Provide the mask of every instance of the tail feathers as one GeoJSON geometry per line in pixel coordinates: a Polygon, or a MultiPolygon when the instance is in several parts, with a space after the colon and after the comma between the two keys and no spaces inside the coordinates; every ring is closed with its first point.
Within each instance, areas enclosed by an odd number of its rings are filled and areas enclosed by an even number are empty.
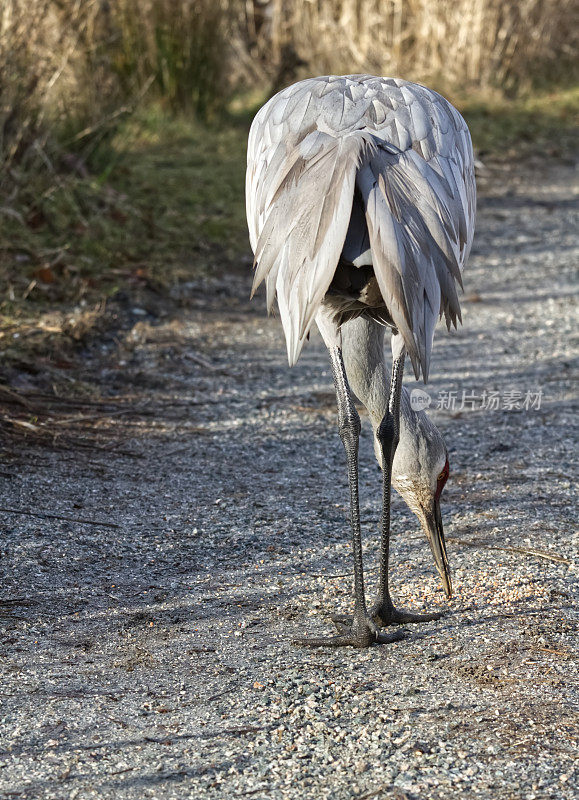
{"type": "Polygon", "coordinates": [[[412,150],[403,152],[376,139],[376,147],[371,150],[357,174],[356,182],[364,200],[375,274],[383,297],[394,322],[402,336],[417,379],[421,374],[427,380],[435,324],[441,313],[445,313],[447,322],[455,322],[461,315],[454,281],[460,279],[460,232],[452,193],[445,192],[440,179],[424,159],[412,150]]]}
{"type": "Polygon", "coordinates": [[[440,175],[416,151],[401,151],[365,131],[355,131],[343,136],[332,136],[315,129],[282,158],[277,150],[259,186],[259,207],[264,209],[264,222],[255,246],[255,270],[252,295],[264,279],[266,283],[268,309],[277,297],[290,365],[296,362],[316,314],[332,280],[348,232],[355,185],[362,196],[376,278],[390,316],[402,336],[417,378],[421,375],[427,380],[435,321],[444,313],[448,327],[461,318],[455,282],[461,284],[460,267],[464,250],[464,212],[454,170],[445,165],[440,175]]]}
{"type": "Polygon", "coordinates": [[[269,175],[269,181],[261,190],[268,198],[265,221],[255,247],[255,271],[252,294],[265,278],[269,305],[277,298],[291,365],[296,362],[320,304],[329,287],[344,244],[351,211],[360,144],[358,136],[334,137],[316,130],[304,138],[269,175]]]}

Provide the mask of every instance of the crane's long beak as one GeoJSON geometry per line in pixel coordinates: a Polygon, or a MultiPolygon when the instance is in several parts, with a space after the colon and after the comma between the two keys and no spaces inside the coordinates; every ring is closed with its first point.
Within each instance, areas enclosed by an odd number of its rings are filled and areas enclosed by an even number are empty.
{"type": "Polygon", "coordinates": [[[434,559],[436,567],[440,575],[445,593],[449,599],[452,595],[452,585],[449,565],[447,557],[446,546],[443,527],[439,499],[435,499],[433,505],[433,511],[424,513],[425,518],[424,529],[429,542],[434,559]]]}

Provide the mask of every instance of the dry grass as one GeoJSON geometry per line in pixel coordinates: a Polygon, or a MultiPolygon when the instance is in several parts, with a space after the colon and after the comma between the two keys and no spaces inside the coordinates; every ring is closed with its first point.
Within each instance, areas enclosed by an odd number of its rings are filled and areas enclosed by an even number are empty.
{"type": "Polygon", "coordinates": [[[226,96],[230,85],[227,74],[229,64],[226,52],[230,28],[229,2],[224,0],[112,0],[109,4],[111,22],[116,32],[118,45],[114,54],[113,69],[128,90],[134,81],[141,85],[152,79],[158,92],[174,110],[193,110],[203,118],[210,117],[226,96]]]}
{"type": "Polygon", "coordinates": [[[299,0],[271,0],[266,6],[270,13],[264,17],[263,6],[253,2],[252,8],[259,8],[254,46],[262,59],[268,54],[279,69],[284,56],[293,51],[293,63],[302,62],[309,73],[354,72],[400,75],[440,86],[448,90],[496,87],[509,90],[566,79],[579,43],[578,4],[573,0],[415,0],[326,0],[322,2],[303,2],[299,0]]]}
{"type": "Polygon", "coordinates": [[[123,111],[118,82],[110,70],[110,54],[104,44],[114,39],[103,17],[102,4],[94,0],[73,2],[53,0],[4,0],[0,13],[0,162],[4,176],[11,166],[31,158],[45,160],[51,158],[51,147],[57,139],[69,149],[89,152],[110,128],[110,116],[114,119],[123,111]]]}
{"type": "Polygon", "coordinates": [[[213,274],[220,269],[239,269],[248,248],[244,209],[244,155],[246,135],[245,122],[212,129],[189,118],[169,118],[158,106],[140,110],[123,124],[110,143],[111,166],[102,172],[34,174],[14,168],[16,180],[9,202],[0,203],[0,280],[5,290],[0,296],[0,343],[4,368],[15,363],[32,364],[47,356],[56,361],[71,360],[73,351],[107,327],[109,314],[107,299],[122,294],[128,306],[171,307],[170,294],[177,284],[213,274]]]}
{"type": "Polygon", "coordinates": [[[192,110],[202,118],[208,118],[224,103],[233,84],[229,74],[230,3],[226,0],[41,0],[3,0],[0,10],[0,167],[5,175],[12,165],[38,155],[39,148],[50,158],[52,146],[80,153],[84,159],[92,157],[98,146],[113,134],[120,118],[151,88],[174,110],[192,110]]]}
{"type": "Polygon", "coordinates": [[[448,92],[494,88],[509,92],[570,79],[579,43],[579,7],[576,0],[396,0],[246,0],[48,0],[3,0],[0,12],[0,162],[5,168],[34,148],[45,148],[49,133],[86,157],[108,136],[132,99],[150,88],[174,110],[192,109],[203,118],[214,116],[240,87],[276,88],[306,74],[366,72],[400,75],[430,83],[448,92]]]}
{"type": "Polygon", "coordinates": [[[391,0],[147,0],[1,0],[0,15],[0,279],[6,290],[0,298],[0,341],[6,363],[38,360],[41,353],[74,347],[99,321],[103,300],[121,290],[131,296],[144,287],[161,294],[176,283],[240,260],[247,247],[243,194],[246,129],[252,100],[262,101],[272,89],[312,73],[365,71],[402,74],[438,86],[453,97],[465,112],[478,150],[518,155],[522,138],[546,154],[558,155],[569,148],[579,96],[576,91],[534,92],[524,99],[523,88],[560,79],[570,63],[579,28],[573,18],[575,0],[521,0],[501,4],[498,0],[391,0]],[[234,96],[238,119],[220,113],[234,96]],[[126,119],[142,97],[148,102],[136,115],[126,119]],[[179,111],[192,111],[206,122],[199,123],[179,111]]]}

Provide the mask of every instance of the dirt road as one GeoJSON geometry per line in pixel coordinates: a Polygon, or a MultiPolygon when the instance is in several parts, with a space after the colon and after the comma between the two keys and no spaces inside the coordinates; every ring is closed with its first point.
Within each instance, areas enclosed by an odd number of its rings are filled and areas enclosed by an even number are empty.
{"type": "MultiPolygon", "coordinates": [[[[346,482],[327,356],[315,335],[294,370],[288,370],[279,322],[265,317],[263,300],[248,302],[249,272],[195,283],[176,291],[171,314],[158,303],[123,306],[127,325],[85,350],[84,377],[102,387],[99,400],[57,399],[41,424],[51,431],[52,444],[38,446],[34,437],[9,441],[1,467],[2,507],[0,798],[45,799],[320,798],[568,798],[577,797],[577,599],[573,453],[577,406],[570,379],[577,359],[573,274],[578,258],[576,174],[571,166],[537,164],[519,173],[496,167],[482,175],[477,239],[465,279],[464,326],[453,335],[437,330],[429,392],[434,417],[449,445],[451,477],[444,495],[443,510],[456,596],[447,604],[418,524],[398,499],[394,507],[393,593],[402,607],[446,610],[444,619],[408,629],[405,641],[364,651],[296,648],[289,640],[305,632],[331,631],[327,614],[352,607],[346,482]]],[[[369,586],[375,577],[380,481],[367,424],[361,447],[361,501],[369,586]]],[[[36,427],[34,386],[20,388],[32,406],[21,419],[36,427]]]]}

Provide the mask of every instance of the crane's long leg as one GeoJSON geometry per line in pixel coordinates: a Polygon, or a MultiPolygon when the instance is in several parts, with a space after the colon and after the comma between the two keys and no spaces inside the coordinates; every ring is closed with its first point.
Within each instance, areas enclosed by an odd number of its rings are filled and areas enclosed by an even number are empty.
{"type": "Polygon", "coordinates": [[[389,593],[389,556],[392,465],[400,434],[400,403],[405,353],[403,348],[393,359],[387,411],[377,431],[377,437],[381,445],[383,458],[383,507],[381,521],[381,537],[378,593],[377,600],[371,611],[372,620],[380,627],[395,623],[419,622],[438,619],[442,614],[437,613],[419,614],[397,610],[394,606],[389,593]]]}
{"type": "Polygon", "coordinates": [[[312,646],[339,646],[348,645],[358,647],[366,647],[375,642],[388,643],[403,638],[400,634],[380,634],[367,611],[365,597],[358,489],[358,446],[361,427],[360,419],[351,396],[340,348],[336,346],[330,349],[332,367],[337,399],[339,433],[346,451],[350,492],[350,515],[352,534],[354,569],[354,586],[355,600],[354,615],[351,624],[347,624],[338,617],[334,620],[339,632],[337,636],[325,638],[299,639],[295,643],[312,646]]]}
{"type": "Polygon", "coordinates": [[[382,448],[383,464],[383,502],[381,522],[381,537],[379,571],[378,603],[382,602],[393,608],[388,585],[390,529],[392,465],[400,434],[400,399],[405,356],[404,351],[393,360],[387,411],[377,431],[377,437],[382,448]]]}

